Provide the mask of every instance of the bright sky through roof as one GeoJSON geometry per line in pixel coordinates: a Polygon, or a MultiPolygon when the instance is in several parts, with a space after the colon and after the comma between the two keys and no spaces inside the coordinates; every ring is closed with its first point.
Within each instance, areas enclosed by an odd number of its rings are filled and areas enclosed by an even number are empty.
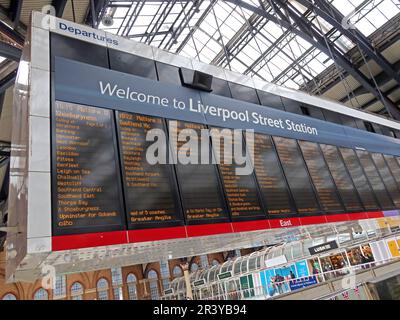
{"type": "MultiPolygon", "coordinates": [[[[112,33],[130,37],[134,40],[144,42],[163,49],[238,72],[296,89],[301,85],[311,80],[332,64],[333,60],[301,38],[289,32],[280,25],[255,15],[249,11],[224,1],[199,1],[200,5],[196,8],[193,1],[172,1],[152,1],[148,2],[136,1],[113,1],[109,3],[116,7],[113,14],[114,22],[109,28],[100,23],[100,28],[112,33]],[[252,38],[248,37],[249,31],[254,32],[252,38]],[[251,31],[253,27],[257,27],[256,31],[251,31]],[[227,53],[226,47],[232,48],[227,53]]],[[[400,12],[399,0],[327,0],[342,14],[350,17],[350,21],[367,37],[400,12]]],[[[350,39],[335,31],[331,37],[342,52],[346,52],[354,46],[350,39]]],[[[316,18],[312,13],[306,18],[325,34],[332,29],[331,25],[322,18],[316,18]]],[[[305,13],[305,8],[295,1],[290,1],[300,13],[305,13]]],[[[270,0],[262,1],[270,14],[277,15],[269,6],[270,0]]],[[[257,8],[261,2],[254,0],[244,0],[257,8]]]]}

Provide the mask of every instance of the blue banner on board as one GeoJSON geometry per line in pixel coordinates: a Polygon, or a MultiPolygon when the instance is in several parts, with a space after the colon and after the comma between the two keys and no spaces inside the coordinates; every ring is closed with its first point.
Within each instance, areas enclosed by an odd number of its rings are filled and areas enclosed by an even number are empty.
{"type": "Polygon", "coordinates": [[[224,97],[187,88],[159,82],[128,74],[82,63],[59,57],[55,57],[55,96],[56,100],[100,107],[172,119],[208,124],[214,126],[243,129],[253,129],[257,132],[301,140],[305,140],[353,148],[358,148],[400,156],[400,140],[324,121],[271,108],[224,97]]]}

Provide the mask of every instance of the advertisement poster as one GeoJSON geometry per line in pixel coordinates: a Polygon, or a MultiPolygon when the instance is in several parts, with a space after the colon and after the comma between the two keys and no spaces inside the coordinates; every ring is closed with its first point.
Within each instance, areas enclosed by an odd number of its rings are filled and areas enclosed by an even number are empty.
{"type": "Polygon", "coordinates": [[[367,243],[367,245],[358,246],[347,250],[347,253],[350,263],[351,266],[355,266],[369,263],[374,262],[374,256],[373,256],[371,247],[367,243]]]}
{"type": "MultiPolygon", "coordinates": [[[[273,296],[296,290],[307,287],[315,284],[319,282],[316,275],[310,275],[308,261],[303,260],[290,265],[283,267],[266,270],[262,271],[260,274],[261,283],[264,289],[265,293],[269,296],[273,296]]],[[[319,271],[315,274],[318,274],[320,269],[318,264],[314,269],[319,271]]]]}

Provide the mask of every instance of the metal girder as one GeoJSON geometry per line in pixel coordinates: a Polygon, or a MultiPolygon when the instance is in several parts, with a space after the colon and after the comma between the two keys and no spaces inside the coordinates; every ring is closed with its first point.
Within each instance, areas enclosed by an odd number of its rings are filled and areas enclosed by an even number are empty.
{"type": "Polygon", "coordinates": [[[0,42],[0,56],[9,59],[19,62],[22,53],[21,49],[4,42],[0,42]]]}
{"type": "Polygon", "coordinates": [[[285,9],[286,13],[292,18],[297,25],[295,28],[290,22],[285,19],[280,19],[275,16],[268,13],[266,11],[252,5],[241,0],[227,0],[225,1],[230,2],[256,13],[278,24],[294,33],[316,47],[334,60],[340,67],[344,69],[366,88],[376,97],[383,102],[389,113],[394,119],[400,120],[400,111],[394,103],[388,98],[383,96],[379,90],[373,85],[367,77],[358,70],[354,68],[353,64],[335,48],[335,46],[322,35],[311,25],[305,21],[295,12],[293,8],[289,8],[290,4],[286,2],[278,0],[271,0],[285,9]]]}
{"type": "Polygon", "coordinates": [[[24,37],[19,33],[10,27],[6,24],[4,22],[0,21],[0,33],[2,33],[16,42],[20,45],[23,45],[24,43],[24,37]]]}
{"type": "MultiPolygon", "coordinates": [[[[185,16],[183,20],[176,28],[173,32],[168,42],[164,47],[164,49],[169,50],[170,50],[173,45],[175,40],[181,35],[184,30],[189,24],[194,15],[196,14],[197,10],[203,2],[203,0],[201,0],[193,2],[192,6],[187,14],[184,12],[185,8],[181,11],[185,16]]],[[[179,16],[175,21],[174,24],[178,20],[179,16]]]]}
{"type": "MultiPolygon", "coordinates": [[[[391,20],[390,19],[390,24],[386,24],[378,30],[380,32],[375,32],[370,36],[368,38],[371,43],[375,42],[380,44],[375,47],[375,50],[382,52],[390,47],[395,43],[400,40],[400,31],[398,30],[398,26],[400,23],[400,15],[398,15],[391,20]]],[[[343,80],[335,73],[331,69],[336,67],[334,65],[330,65],[322,74],[316,76],[317,83],[322,81],[324,82],[328,79],[332,79],[321,88],[317,90],[322,94],[329,90],[337,84],[343,80]],[[321,79],[320,76],[324,76],[321,79]]],[[[354,65],[356,65],[359,69],[365,62],[361,56],[357,56],[357,52],[359,53],[358,47],[354,47],[345,54],[350,58],[354,65]]],[[[348,75],[345,71],[342,76],[345,77],[348,75]]],[[[311,90],[315,92],[315,87],[311,90]]],[[[302,89],[303,87],[299,87],[302,89]]]]}
{"type": "MultiPolygon", "coordinates": [[[[6,200],[8,195],[9,182],[9,178],[10,164],[8,160],[6,171],[6,173],[2,182],[2,185],[0,185],[0,201],[6,200]]],[[[0,221],[0,225],[1,223],[3,221],[0,221]]]]}
{"type": "Polygon", "coordinates": [[[15,70],[8,74],[7,76],[0,80],[0,94],[4,93],[8,88],[14,84],[16,78],[17,72],[17,70],[15,70]]]}
{"type": "Polygon", "coordinates": [[[193,35],[195,31],[196,31],[207,16],[217,1],[218,0],[211,0],[208,6],[204,11],[196,23],[191,29],[188,34],[185,38],[181,43],[177,49],[175,53],[180,53],[184,47],[188,42],[193,35]]]}
{"type": "Polygon", "coordinates": [[[110,1],[111,0],[95,0],[97,1],[90,0],[89,8],[90,8],[86,17],[85,22],[86,23],[90,22],[93,28],[97,28],[108,5],[110,1]]]}
{"type": "MultiPolygon", "coordinates": [[[[380,87],[384,86],[387,83],[392,80],[392,78],[382,71],[374,77],[377,84],[380,87]]],[[[368,92],[364,87],[360,86],[354,90],[352,96],[357,96],[368,93],[368,92]]],[[[393,65],[393,67],[396,72],[400,72],[400,61],[399,61],[393,65]]],[[[340,102],[345,103],[349,101],[349,97],[347,96],[339,100],[340,102]]],[[[385,92],[384,92],[386,96],[388,95],[385,90],[385,92]]],[[[350,99],[352,98],[351,96],[350,99]]]]}
{"type": "Polygon", "coordinates": [[[400,74],[394,70],[391,64],[383,56],[383,55],[376,51],[370,43],[368,39],[360,32],[356,29],[346,28],[343,27],[343,22],[345,18],[334,6],[324,0],[316,0],[314,4],[307,0],[296,0],[307,8],[314,11],[317,15],[321,17],[334,27],[353,42],[354,44],[359,45],[360,48],[363,49],[368,57],[376,62],[385,73],[390,76],[394,79],[400,84],[400,74]]]}
{"type": "MultiPolygon", "coordinates": [[[[151,33],[155,34],[153,33],[159,31],[160,31],[161,26],[163,25],[168,16],[172,10],[176,2],[176,0],[170,0],[172,1],[167,1],[167,3],[163,11],[160,15],[153,27],[151,31],[151,33]]],[[[153,40],[154,40],[155,36],[156,35],[154,35],[149,38],[148,36],[145,42],[150,45],[153,40]]]]}
{"type": "Polygon", "coordinates": [[[15,1],[11,1],[8,15],[12,22],[14,28],[19,24],[21,12],[22,8],[23,0],[13,0],[15,1]]]}
{"type": "Polygon", "coordinates": [[[51,4],[55,9],[56,17],[62,17],[65,7],[67,3],[67,0],[52,0],[52,4],[51,4]]]}
{"type": "MultiPolygon", "coordinates": [[[[400,89],[400,88],[397,84],[389,89],[383,92],[384,95],[387,96],[391,95],[391,94],[400,89]]],[[[366,109],[377,102],[378,100],[375,98],[365,104],[360,107],[365,110],[366,109]]],[[[396,102],[393,103],[397,104],[396,102]]]]}

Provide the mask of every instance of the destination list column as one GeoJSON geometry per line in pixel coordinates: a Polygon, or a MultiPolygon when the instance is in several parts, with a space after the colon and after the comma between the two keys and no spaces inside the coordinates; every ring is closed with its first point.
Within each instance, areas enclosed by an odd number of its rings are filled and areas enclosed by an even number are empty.
{"type": "Polygon", "coordinates": [[[123,210],[120,186],[120,178],[116,156],[116,144],[112,114],[110,110],[56,101],[53,111],[52,128],[53,129],[52,164],[53,210],[53,227],[55,235],[104,231],[119,230],[124,229],[123,210]]]}

